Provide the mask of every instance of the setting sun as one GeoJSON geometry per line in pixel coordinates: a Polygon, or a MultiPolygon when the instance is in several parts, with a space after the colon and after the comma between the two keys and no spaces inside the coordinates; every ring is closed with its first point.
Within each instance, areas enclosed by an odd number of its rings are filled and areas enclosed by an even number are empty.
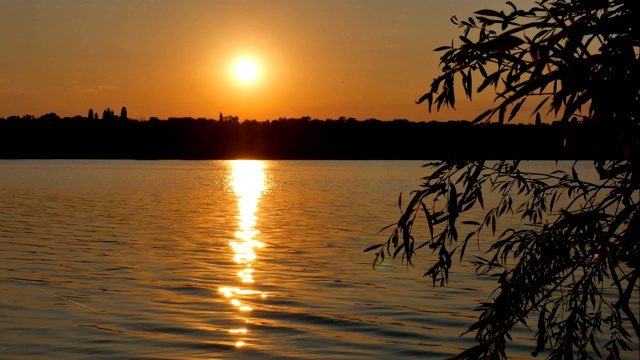
{"type": "Polygon", "coordinates": [[[251,82],[257,77],[258,73],[258,69],[256,65],[252,60],[248,59],[243,59],[236,63],[234,70],[236,76],[240,81],[245,82],[251,82]]]}

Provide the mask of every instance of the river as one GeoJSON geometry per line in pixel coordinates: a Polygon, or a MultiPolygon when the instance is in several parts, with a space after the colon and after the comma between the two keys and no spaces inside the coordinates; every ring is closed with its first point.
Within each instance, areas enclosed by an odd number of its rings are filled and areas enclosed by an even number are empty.
{"type": "MultiPolygon", "coordinates": [[[[0,358],[23,359],[61,358],[242,359],[448,358],[474,343],[472,335],[459,336],[478,316],[472,309],[490,295],[494,282],[476,277],[470,263],[455,263],[448,288],[433,288],[430,279],[421,277],[428,265],[417,256],[414,269],[396,259],[372,270],[373,255],[362,250],[386,238],[376,232],[398,218],[398,194],[416,189],[426,172],[421,161],[147,161],[19,160],[0,163],[0,358]]],[[[517,330],[509,349],[514,359],[530,357],[535,330],[517,330]]]]}

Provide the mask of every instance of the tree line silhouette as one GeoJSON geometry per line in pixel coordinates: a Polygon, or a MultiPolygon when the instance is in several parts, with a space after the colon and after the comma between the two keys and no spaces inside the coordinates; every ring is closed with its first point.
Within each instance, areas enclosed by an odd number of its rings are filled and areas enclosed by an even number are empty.
{"type": "Polygon", "coordinates": [[[79,116],[61,118],[53,112],[37,118],[29,115],[0,118],[0,158],[69,159],[233,159],[244,158],[267,159],[538,159],[558,160],[563,159],[619,159],[624,157],[624,149],[618,145],[622,131],[611,127],[603,128],[594,123],[569,121],[530,125],[518,124],[473,124],[467,121],[431,122],[413,122],[402,119],[383,121],[375,119],[361,120],[342,117],[338,119],[286,118],[265,121],[247,120],[241,122],[237,116],[220,115],[218,119],[171,118],[164,120],[153,117],[146,121],[127,119],[127,109],[123,107],[118,117],[111,109],[104,110],[100,120],[96,111],[89,110],[87,117],[79,116]]]}

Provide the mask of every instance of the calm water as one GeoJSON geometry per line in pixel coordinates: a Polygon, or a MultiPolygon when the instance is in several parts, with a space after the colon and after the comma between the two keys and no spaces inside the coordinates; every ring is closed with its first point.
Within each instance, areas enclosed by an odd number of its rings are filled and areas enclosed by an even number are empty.
{"type": "MultiPolygon", "coordinates": [[[[156,358],[160,359],[233,358],[321,359],[336,358],[446,358],[473,344],[472,336],[458,337],[478,315],[473,310],[477,303],[486,299],[493,283],[476,277],[470,264],[458,264],[447,289],[432,288],[430,280],[421,278],[426,264],[418,259],[414,270],[397,260],[375,270],[371,268],[372,255],[361,250],[386,238],[375,233],[398,217],[397,196],[416,188],[425,172],[420,162],[217,161],[203,162],[157,161],[0,161],[0,358],[156,358]]],[[[511,350],[515,358],[527,358],[532,348],[520,339],[529,339],[535,334],[525,329],[517,332],[511,350]]]]}

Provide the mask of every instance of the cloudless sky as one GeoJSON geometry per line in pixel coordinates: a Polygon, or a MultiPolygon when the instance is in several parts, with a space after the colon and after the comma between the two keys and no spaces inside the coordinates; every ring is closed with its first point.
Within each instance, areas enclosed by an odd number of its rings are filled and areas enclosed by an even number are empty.
{"type": "MultiPolygon", "coordinates": [[[[428,89],[430,82],[438,73],[439,54],[432,51],[436,47],[449,44],[461,31],[448,20],[455,15],[463,19],[482,8],[509,9],[503,0],[132,0],[0,0],[0,117],[29,114],[37,116],[52,112],[62,116],[85,115],[90,107],[100,114],[107,106],[117,112],[126,105],[130,118],[204,117],[217,118],[219,113],[257,120],[307,116],[319,119],[345,117],[389,119],[404,118],[415,121],[430,120],[471,119],[483,111],[493,97],[478,98],[471,103],[459,101],[458,111],[428,112],[427,106],[413,103],[428,89]],[[258,78],[250,83],[241,83],[233,74],[234,63],[244,57],[254,59],[260,70],[258,78]]],[[[533,0],[520,0],[517,5],[530,6],[533,0]]]]}

